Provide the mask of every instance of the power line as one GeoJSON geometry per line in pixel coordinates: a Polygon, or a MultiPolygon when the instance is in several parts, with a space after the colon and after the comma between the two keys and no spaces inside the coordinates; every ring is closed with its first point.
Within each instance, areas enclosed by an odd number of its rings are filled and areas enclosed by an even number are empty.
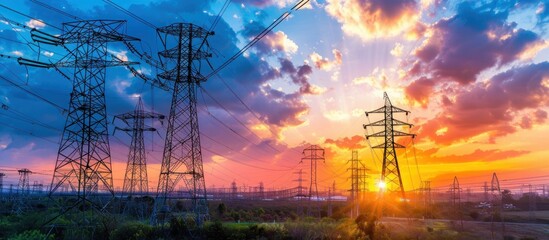
{"type": "Polygon", "coordinates": [[[57,108],[63,112],[67,112],[68,110],[65,108],[33,92],[22,87],[18,84],[7,78],[1,75],[0,74],[0,79],[1,79],[9,83],[23,91],[53,106],[57,108]]]}
{"type": "Polygon", "coordinates": [[[259,169],[270,171],[289,171],[292,169],[274,169],[261,167],[250,164],[236,160],[233,158],[231,158],[217,152],[205,147],[201,147],[205,150],[211,153],[222,157],[232,161],[233,162],[246,166],[254,168],[259,169]]]}
{"type": "MultiPolygon", "coordinates": [[[[245,124],[241,121],[222,104],[201,86],[199,85],[198,85],[202,92],[207,94],[206,95],[208,96],[222,109],[230,116],[242,126],[246,129],[256,137],[261,140],[262,138],[260,137],[252,130],[245,124]]],[[[275,151],[280,153],[281,151],[275,148],[267,142],[267,146],[275,151]]]]}
{"type": "Polygon", "coordinates": [[[230,58],[218,67],[213,71],[207,75],[206,75],[204,79],[208,79],[217,74],[240,56],[264,37],[283,21],[289,17],[293,13],[298,10],[310,1],[308,0],[302,0],[297,3],[289,10],[285,12],[274,21],[267,27],[256,36],[247,44],[230,58]]]}
{"type": "Polygon", "coordinates": [[[62,29],[54,25],[49,24],[42,20],[32,17],[29,15],[23,13],[14,9],[8,7],[2,4],[0,4],[0,7],[2,7],[16,13],[31,19],[34,20],[35,20],[44,24],[50,26],[59,30],[62,31],[62,29]]]}
{"type": "Polygon", "coordinates": [[[52,11],[56,12],[65,16],[71,18],[75,20],[82,21],[83,19],[79,17],[66,12],[51,6],[45,3],[41,2],[37,0],[29,0],[32,2],[38,5],[48,9],[52,11]]]}
{"type": "Polygon", "coordinates": [[[52,140],[44,137],[38,136],[31,132],[24,129],[23,129],[16,127],[12,126],[4,122],[1,122],[3,127],[4,126],[10,128],[11,128],[25,134],[42,139],[51,143],[58,144],[58,142],[52,140]]]}

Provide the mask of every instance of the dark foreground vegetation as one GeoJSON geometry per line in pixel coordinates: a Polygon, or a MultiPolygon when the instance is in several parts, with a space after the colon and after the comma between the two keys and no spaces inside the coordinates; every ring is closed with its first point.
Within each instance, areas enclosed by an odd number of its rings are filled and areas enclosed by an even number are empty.
{"type": "MultiPolygon", "coordinates": [[[[321,205],[320,218],[300,216],[297,212],[307,212],[308,202],[288,201],[210,201],[210,218],[202,228],[198,228],[193,218],[175,212],[162,224],[150,224],[149,216],[154,202],[151,197],[128,199],[115,199],[108,210],[102,213],[97,211],[76,209],[58,217],[60,207],[50,200],[37,198],[28,200],[20,209],[15,202],[1,201],[0,230],[0,239],[153,239],[373,239],[377,240],[396,239],[489,239],[493,234],[499,239],[517,240],[536,239],[547,239],[545,234],[549,232],[549,211],[538,211],[534,216],[523,209],[517,208],[494,214],[488,209],[478,207],[476,203],[464,203],[457,210],[447,203],[436,203],[427,208],[408,203],[394,203],[392,207],[383,207],[384,217],[378,220],[375,216],[376,202],[365,202],[360,207],[361,213],[358,217],[350,218],[351,205],[346,202],[331,202],[331,209],[325,201],[321,205]],[[506,227],[502,228],[501,219],[505,219],[506,227]]],[[[539,199],[538,206],[544,206],[548,199],[539,199]]],[[[520,199],[513,203],[517,206],[524,205],[520,199]]],[[[184,204],[175,202],[174,209],[184,204]]]]}

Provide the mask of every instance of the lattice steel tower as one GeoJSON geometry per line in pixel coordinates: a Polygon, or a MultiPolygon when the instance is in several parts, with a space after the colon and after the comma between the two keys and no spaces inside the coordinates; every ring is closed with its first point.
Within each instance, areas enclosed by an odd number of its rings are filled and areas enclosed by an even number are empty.
{"type": "Polygon", "coordinates": [[[3,178],[5,177],[5,173],[0,172],[0,197],[2,197],[4,189],[3,191],[3,178]]]}
{"type": "Polygon", "coordinates": [[[63,23],[63,34],[56,36],[33,29],[30,35],[34,41],[57,46],[61,45],[67,50],[68,54],[64,56],[56,63],[46,63],[25,59],[18,59],[20,64],[44,68],[54,68],[73,83],[69,107],[56,162],[50,189],[49,196],[54,195],[62,186],[67,185],[72,192],[76,192],[78,199],[72,207],[81,206],[85,207],[89,204],[99,209],[105,207],[96,201],[92,201],[90,197],[105,193],[114,196],[106,113],[105,96],[105,89],[106,67],[125,66],[133,63],[109,59],[108,43],[115,42],[139,40],[117,32],[124,26],[125,21],[113,20],[89,20],[63,23]],[[73,69],[72,79],[62,72],[58,68],[69,68],[73,69]]]}
{"type": "Polygon", "coordinates": [[[28,195],[30,192],[30,182],[29,175],[33,172],[26,168],[24,168],[19,170],[18,171],[18,172],[20,176],[18,184],[18,189],[20,196],[28,195]]]}
{"type": "Polygon", "coordinates": [[[358,151],[354,150],[352,152],[352,158],[347,162],[351,162],[351,167],[346,170],[351,171],[351,187],[350,191],[352,204],[353,206],[351,210],[351,217],[355,217],[359,215],[359,210],[360,200],[362,199],[363,195],[367,190],[367,176],[366,172],[367,170],[363,163],[358,159],[358,151]]]}
{"type": "Polygon", "coordinates": [[[157,119],[161,120],[165,119],[164,115],[144,110],[144,106],[140,97],[134,111],[115,116],[115,119],[119,119],[125,123],[128,127],[123,128],[117,127],[115,129],[127,132],[131,132],[131,136],[132,138],[129,152],[127,166],[123,186],[123,193],[130,196],[148,194],[148,178],[146,166],[146,155],[144,139],[144,131],[156,131],[155,127],[145,126],[145,119],[157,119]]]}
{"type": "Polygon", "coordinates": [[[395,142],[395,137],[406,136],[416,136],[413,134],[406,133],[393,129],[397,126],[412,126],[411,124],[398,120],[393,117],[394,113],[405,113],[407,116],[410,112],[394,106],[392,105],[387,93],[384,93],[384,97],[385,105],[382,107],[372,111],[366,112],[366,117],[369,117],[369,114],[378,113],[384,114],[384,119],[368,124],[364,124],[363,126],[367,131],[367,127],[383,127],[385,130],[372,134],[366,135],[366,139],[373,137],[380,137],[384,138],[384,142],[371,148],[384,148],[381,180],[381,184],[385,184],[387,192],[400,193],[403,199],[405,198],[405,193],[402,181],[395,148],[404,148],[406,147],[395,142]]]}
{"type": "Polygon", "coordinates": [[[316,197],[317,203],[319,198],[317,182],[317,161],[321,160],[325,162],[324,154],[325,150],[317,145],[312,145],[307,148],[303,150],[303,156],[301,162],[307,160],[311,162],[311,168],[309,193],[308,197],[310,202],[308,210],[308,216],[315,216],[320,217],[320,210],[319,206],[312,206],[317,204],[312,204],[312,197],[316,197]]]}
{"type": "Polygon", "coordinates": [[[183,198],[190,199],[191,205],[186,208],[195,214],[195,219],[199,226],[208,215],[208,209],[199,132],[196,92],[199,83],[206,80],[200,74],[195,64],[200,60],[211,56],[211,54],[201,51],[200,48],[207,36],[213,34],[198,26],[187,23],[177,23],[159,28],[157,31],[165,50],[158,53],[163,57],[165,68],[173,67],[159,74],[158,77],[166,80],[173,81],[173,93],[161,169],[157,191],[157,200],[163,209],[168,210],[167,199],[182,179],[186,190],[181,194],[183,198]],[[174,47],[168,48],[168,44],[176,43],[174,47]]]}

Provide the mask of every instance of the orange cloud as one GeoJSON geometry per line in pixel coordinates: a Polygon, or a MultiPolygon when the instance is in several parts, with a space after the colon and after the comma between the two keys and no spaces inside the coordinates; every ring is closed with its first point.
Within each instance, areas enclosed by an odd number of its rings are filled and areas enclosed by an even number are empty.
{"type": "Polygon", "coordinates": [[[273,34],[268,34],[262,39],[260,44],[259,42],[256,47],[256,48],[265,49],[269,50],[273,52],[281,51],[284,52],[291,54],[296,53],[298,49],[298,45],[295,42],[288,38],[288,37],[285,33],[281,31],[278,31],[273,34]],[[265,46],[260,46],[263,45],[265,46]]]}
{"type": "Polygon", "coordinates": [[[365,136],[356,135],[351,137],[346,137],[338,139],[326,139],[325,142],[327,144],[332,144],[338,147],[338,148],[347,149],[349,150],[354,149],[365,148],[365,136]]]}
{"type": "Polygon", "coordinates": [[[422,107],[426,108],[428,104],[430,99],[429,97],[433,91],[435,84],[434,80],[423,77],[408,85],[405,89],[406,97],[410,102],[414,103],[418,103],[422,107]]]}
{"type": "Polygon", "coordinates": [[[394,1],[378,0],[327,0],[327,4],[325,10],[342,24],[342,28],[345,33],[352,36],[357,36],[365,41],[379,37],[391,37],[396,36],[415,25],[419,17],[420,10],[415,0],[398,0],[394,1]]]}
{"type": "MultiPolygon", "coordinates": [[[[549,78],[549,62],[543,62],[538,64],[532,64],[511,69],[495,76],[487,83],[479,84],[468,90],[463,90],[456,93],[453,101],[447,98],[443,101],[444,107],[438,115],[419,126],[419,135],[424,136],[439,144],[448,145],[455,142],[468,140],[479,135],[486,134],[490,142],[494,142],[495,138],[516,132],[517,128],[514,122],[518,111],[529,111],[545,106],[549,103],[549,88],[543,85],[543,80],[549,78]]],[[[546,118],[543,112],[533,114],[537,124],[545,122],[546,118]]],[[[528,120],[524,120],[523,126],[528,127],[528,120]]]]}
{"type": "Polygon", "coordinates": [[[332,52],[334,56],[334,60],[330,61],[329,59],[323,57],[319,54],[315,52],[312,53],[309,57],[317,69],[325,70],[328,71],[333,69],[334,67],[342,64],[342,53],[338,50],[333,48],[332,52]]]}
{"type": "Polygon", "coordinates": [[[438,150],[433,148],[424,151],[420,150],[416,150],[416,156],[422,160],[419,160],[423,163],[454,163],[475,162],[479,161],[486,162],[502,160],[520,156],[529,153],[529,151],[490,149],[491,150],[485,150],[477,149],[471,153],[459,155],[454,154],[450,155],[442,156],[434,156],[438,150]]]}

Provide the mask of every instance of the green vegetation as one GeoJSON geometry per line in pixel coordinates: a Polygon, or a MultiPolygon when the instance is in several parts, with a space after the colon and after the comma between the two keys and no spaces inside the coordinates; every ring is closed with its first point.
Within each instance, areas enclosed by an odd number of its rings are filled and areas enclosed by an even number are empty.
{"type": "MultiPolygon", "coordinates": [[[[0,212],[0,240],[7,239],[124,239],[137,240],[160,239],[188,239],[192,238],[207,239],[366,239],[372,240],[429,239],[485,239],[490,237],[490,222],[480,222],[490,217],[481,209],[477,209],[474,204],[464,203],[460,213],[456,213],[441,202],[428,209],[412,206],[407,203],[396,204],[390,208],[383,208],[384,216],[396,216],[376,219],[371,203],[366,202],[360,206],[363,214],[355,218],[349,218],[350,206],[345,202],[332,202],[332,215],[328,217],[328,204],[321,206],[321,219],[297,216],[298,204],[294,201],[210,201],[210,218],[202,228],[198,228],[194,219],[176,212],[166,217],[164,224],[150,225],[149,220],[154,201],[151,197],[115,199],[109,206],[109,214],[100,214],[89,209],[75,209],[49,223],[60,211],[59,206],[68,206],[74,201],[69,198],[60,203],[39,200],[29,203],[23,213],[18,215],[13,213],[9,204],[2,203],[4,212],[0,212]],[[458,218],[468,221],[478,220],[461,229],[458,218]],[[437,217],[443,220],[430,219],[422,220],[426,216],[437,217]]],[[[525,232],[524,226],[515,227],[515,231],[508,226],[498,239],[537,239],[549,230],[549,227],[539,229],[539,224],[525,232]]],[[[509,211],[505,213],[506,221],[523,219],[529,216],[527,212],[509,211]]],[[[540,211],[537,215],[538,221],[548,215],[540,211]]],[[[184,202],[178,201],[172,203],[174,207],[184,206],[184,202]]],[[[493,219],[501,219],[497,215],[493,219]]]]}

